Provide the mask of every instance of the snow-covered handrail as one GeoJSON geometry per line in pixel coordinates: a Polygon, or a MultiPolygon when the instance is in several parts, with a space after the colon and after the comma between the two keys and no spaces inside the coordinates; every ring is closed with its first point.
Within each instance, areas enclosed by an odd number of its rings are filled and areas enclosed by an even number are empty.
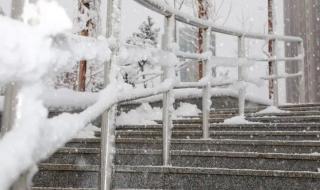
{"type": "MultiPolygon", "coordinates": [[[[239,37],[239,48],[240,46],[240,39],[245,40],[246,38],[251,39],[258,39],[268,41],[273,41],[274,46],[272,54],[269,58],[265,59],[255,58],[246,58],[247,62],[248,61],[268,61],[275,65],[280,61],[298,61],[300,70],[302,74],[291,75],[290,77],[300,77],[300,102],[305,102],[305,98],[304,65],[304,53],[303,40],[301,37],[291,36],[275,35],[254,33],[229,27],[215,25],[212,21],[200,19],[182,12],[181,11],[171,7],[165,3],[161,1],[155,0],[134,0],[138,3],[151,10],[163,15],[167,18],[172,17],[176,20],[189,25],[207,30],[218,33],[235,36],[239,37]],[[289,57],[279,58],[274,56],[275,52],[276,46],[277,41],[292,42],[298,43],[299,47],[299,55],[295,57],[289,57]]],[[[205,61],[209,59],[202,54],[190,53],[176,51],[177,56],[181,58],[197,60],[205,61]]],[[[277,80],[281,78],[289,78],[284,75],[280,77],[277,77],[278,73],[277,67],[274,65],[274,72],[276,76],[269,76],[269,78],[273,78],[274,88],[274,103],[277,107],[278,103],[278,84],[277,80]]],[[[238,74],[240,75],[244,69],[243,63],[238,70],[243,70],[238,74]]],[[[242,59],[246,57],[244,53],[242,59]]],[[[214,56],[211,58],[214,59],[214,56]]],[[[239,52],[243,50],[239,50],[239,52]]]]}
{"type": "Polygon", "coordinates": [[[138,3],[144,6],[165,16],[175,15],[176,20],[180,21],[180,22],[194,26],[200,28],[211,28],[212,31],[219,33],[231,35],[241,37],[239,36],[243,36],[249,38],[265,40],[276,40],[283,41],[298,42],[302,42],[303,40],[302,38],[293,36],[271,35],[262,34],[249,32],[223,26],[218,26],[212,22],[200,19],[182,12],[169,6],[162,1],[156,0],[134,0],[138,3]]]}

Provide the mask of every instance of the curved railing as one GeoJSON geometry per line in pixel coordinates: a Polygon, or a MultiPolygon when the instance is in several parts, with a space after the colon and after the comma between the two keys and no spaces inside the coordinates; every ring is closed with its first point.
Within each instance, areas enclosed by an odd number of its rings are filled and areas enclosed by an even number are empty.
{"type": "MultiPolygon", "coordinates": [[[[163,50],[175,53],[178,58],[190,59],[200,61],[204,64],[203,70],[204,76],[199,82],[185,83],[179,83],[163,93],[163,166],[170,166],[170,145],[172,124],[172,120],[170,108],[173,102],[173,88],[203,88],[202,99],[202,136],[205,140],[209,138],[209,115],[211,104],[211,95],[210,91],[212,86],[212,69],[219,67],[236,67],[238,71],[238,79],[236,82],[241,83],[245,82],[244,70],[248,61],[261,61],[272,62],[273,66],[273,75],[261,78],[267,80],[273,79],[274,91],[273,105],[278,106],[278,79],[300,77],[300,102],[305,102],[304,56],[303,38],[291,36],[269,35],[248,32],[230,28],[218,26],[210,21],[203,20],[186,14],[169,6],[158,0],[133,0],[151,10],[161,14],[165,17],[165,33],[164,37],[163,50]],[[176,20],[185,24],[204,29],[205,31],[205,41],[203,48],[205,52],[209,52],[211,32],[219,33],[238,37],[238,57],[228,59],[231,64],[226,65],[212,63],[217,59],[225,59],[220,57],[216,57],[206,53],[202,54],[184,52],[171,48],[174,41],[174,26],[176,20]],[[267,58],[247,58],[245,52],[245,39],[253,39],[271,41],[273,42],[273,53],[267,58]],[[277,41],[292,42],[298,43],[299,54],[295,57],[285,57],[281,58],[276,56],[276,47],[277,41]],[[277,61],[299,61],[299,73],[279,75],[277,68],[277,61]]],[[[103,173],[101,183],[101,189],[111,189],[112,156],[112,152],[108,152],[109,148],[103,147],[112,147],[109,145],[115,143],[102,140],[102,171],[107,173],[103,173]]],[[[244,115],[246,88],[240,85],[239,92],[239,114],[244,115]]],[[[114,135],[114,131],[108,131],[109,127],[105,129],[107,121],[106,120],[102,126],[105,132],[102,133],[102,139],[109,139],[110,135],[114,135]]],[[[168,79],[176,71],[171,67],[163,68],[163,78],[168,79]]],[[[119,0],[108,0],[109,7],[115,7],[114,2],[120,7],[119,0]]],[[[109,11],[109,27],[113,28],[111,18],[112,12],[110,8],[109,11]]],[[[216,83],[215,86],[226,85],[230,83],[216,83]]]]}
{"type": "MultiPolygon", "coordinates": [[[[163,50],[175,55],[180,58],[196,60],[204,64],[203,70],[204,76],[200,81],[189,83],[181,83],[167,86],[154,92],[151,90],[150,92],[135,96],[129,99],[123,98],[108,104],[104,107],[109,109],[103,114],[101,127],[102,131],[101,136],[101,180],[100,189],[104,190],[111,189],[115,136],[115,128],[113,122],[114,117],[115,103],[120,103],[126,101],[147,97],[157,94],[163,94],[163,116],[162,120],[163,126],[163,166],[170,166],[170,149],[172,122],[172,109],[174,100],[173,91],[174,88],[199,88],[203,89],[202,96],[202,136],[205,140],[209,138],[209,115],[211,104],[211,90],[212,86],[217,86],[233,84],[232,82],[216,83],[212,83],[212,69],[219,67],[236,67],[238,71],[238,78],[236,83],[243,83],[247,82],[244,73],[245,68],[248,61],[268,61],[273,63],[274,67],[274,75],[263,78],[267,80],[274,79],[275,90],[274,105],[278,104],[277,80],[283,78],[300,77],[300,102],[304,102],[305,98],[304,93],[304,56],[303,41],[300,37],[273,35],[267,35],[247,32],[230,28],[218,26],[209,21],[199,19],[176,10],[157,0],[134,0],[138,3],[152,10],[161,14],[165,17],[165,36],[163,46],[163,50]],[[238,57],[228,59],[214,56],[208,53],[201,54],[184,52],[171,48],[174,41],[174,28],[175,20],[195,27],[204,28],[205,34],[204,52],[209,52],[211,32],[215,32],[238,37],[238,57]],[[247,58],[245,52],[245,39],[249,39],[270,40],[274,42],[273,54],[268,58],[247,58]],[[295,57],[288,57],[280,58],[276,56],[276,41],[295,42],[299,44],[299,54],[295,57]],[[298,61],[300,69],[299,73],[291,74],[279,75],[275,65],[280,61],[298,61]],[[228,60],[229,64],[219,64],[214,62],[220,59],[228,60]]],[[[112,37],[119,41],[119,29],[120,24],[116,18],[121,11],[120,0],[108,0],[107,37],[112,37]],[[120,10],[114,10],[118,7],[120,10]]],[[[110,85],[111,65],[116,64],[118,52],[120,47],[119,42],[112,48],[111,61],[106,63],[105,72],[105,84],[110,85]]],[[[174,81],[175,73],[175,67],[168,65],[163,65],[163,81],[174,81]]],[[[246,89],[244,85],[240,85],[239,92],[239,114],[244,115],[246,89]]],[[[98,115],[93,116],[98,118],[98,115]]]]}

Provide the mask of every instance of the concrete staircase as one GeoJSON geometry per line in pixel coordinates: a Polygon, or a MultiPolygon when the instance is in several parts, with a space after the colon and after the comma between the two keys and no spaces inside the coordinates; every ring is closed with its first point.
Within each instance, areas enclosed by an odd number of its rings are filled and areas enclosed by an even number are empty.
{"type": "MultiPolygon", "coordinates": [[[[255,124],[235,125],[220,124],[226,118],[232,117],[237,113],[237,109],[219,109],[211,112],[211,125],[210,129],[211,139],[201,140],[201,116],[175,121],[171,150],[172,167],[162,167],[162,125],[138,126],[118,126],[117,129],[115,167],[114,166],[113,185],[114,189],[215,189],[219,190],[230,189],[258,190],[281,189],[320,190],[320,174],[318,170],[320,164],[320,139],[320,105],[302,105],[281,107],[291,113],[257,115],[253,114],[264,107],[254,108],[246,110],[247,119],[259,123],[255,124]]],[[[34,185],[33,190],[89,190],[98,189],[100,161],[100,138],[95,139],[74,139],[48,159],[39,165],[39,173],[33,178],[34,185]]]]}

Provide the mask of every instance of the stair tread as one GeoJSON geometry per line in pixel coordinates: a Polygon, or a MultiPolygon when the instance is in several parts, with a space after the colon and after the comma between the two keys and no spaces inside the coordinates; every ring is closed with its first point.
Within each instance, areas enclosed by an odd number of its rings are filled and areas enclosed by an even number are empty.
{"type": "Polygon", "coordinates": [[[39,166],[39,170],[44,170],[61,171],[84,171],[95,172],[99,171],[100,166],[98,165],[84,165],[66,164],[60,164],[44,163],[40,163],[39,166]]]}
{"type": "Polygon", "coordinates": [[[179,174],[188,174],[193,173],[207,175],[230,175],[253,176],[277,177],[302,178],[320,178],[320,172],[302,171],[296,171],[274,170],[266,170],[244,169],[238,169],[218,168],[214,168],[192,167],[187,167],[165,166],[141,166],[119,165],[115,165],[116,172],[137,172],[142,173],[140,172],[147,173],[162,173],[179,174]]]}
{"type": "MultiPolygon", "coordinates": [[[[307,146],[305,145],[314,146],[320,146],[320,141],[300,141],[270,140],[243,140],[223,139],[172,139],[172,143],[185,143],[204,144],[202,143],[211,144],[246,144],[255,145],[260,144],[267,145],[265,144],[272,145],[290,145],[297,146],[302,145],[307,146]]],[[[117,138],[116,141],[117,143],[124,142],[128,142],[133,143],[131,142],[140,143],[161,143],[162,141],[161,139],[145,138],[117,138]]]]}
{"type": "MultiPolygon", "coordinates": [[[[171,150],[170,153],[174,156],[204,156],[213,157],[211,156],[218,157],[228,157],[249,158],[257,158],[276,159],[280,159],[301,160],[320,160],[320,153],[302,154],[279,153],[273,153],[251,152],[242,152],[220,151],[203,151],[183,150],[171,150]]],[[[116,154],[132,154],[153,155],[162,155],[162,150],[158,150],[154,149],[153,150],[131,149],[118,149],[116,154]]]]}
{"type": "Polygon", "coordinates": [[[72,188],[56,187],[32,187],[32,190],[98,190],[98,188],[72,188]]]}

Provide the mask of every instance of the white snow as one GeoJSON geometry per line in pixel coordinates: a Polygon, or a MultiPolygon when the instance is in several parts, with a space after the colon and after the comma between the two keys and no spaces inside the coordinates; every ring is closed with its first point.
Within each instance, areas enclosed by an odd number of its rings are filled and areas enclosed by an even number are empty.
{"type": "Polygon", "coordinates": [[[76,136],[78,138],[96,138],[95,136],[95,132],[100,131],[100,127],[99,129],[98,127],[93,125],[94,124],[88,124],[86,127],[79,132],[78,133],[76,136]]]}
{"type": "MultiPolygon", "coordinates": [[[[156,107],[152,108],[149,103],[143,103],[142,105],[137,108],[133,110],[131,110],[127,113],[123,112],[116,118],[116,124],[119,125],[153,125],[158,124],[154,121],[157,120],[162,120],[162,109],[158,107],[156,107]]],[[[201,112],[197,107],[197,106],[192,104],[186,103],[181,103],[179,107],[175,110],[173,112],[173,116],[172,114],[173,119],[178,119],[182,117],[195,116],[196,116],[201,112]]]]}
{"type": "Polygon", "coordinates": [[[158,124],[153,120],[160,120],[162,117],[162,109],[157,107],[153,108],[147,103],[144,103],[136,109],[135,110],[131,110],[127,113],[122,112],[116,119],[116,124],[119,125],[151,125],[158,124]]]}
{"type": "Polygon", "coordinates": [[[258,123],[256,122],[251,122],[245,119],[245,116],[237,116],[224,120],[224,124],[231,124],[229,125],[238,124],[247,124],[258,123]]]}
{"type": "Polygon", "coordinates": [[[174,116],[175,114],[176,118],[183,117],[194,116],[198,116],[201,112],[202,111],[198,109],[197,106],[189,103],[180,103],[180,105],[174,112],[174,116]]]}
{"type": "Polygon", "coordinates": [[[267,108],[256,113],[257,114],[262,114],[277,113],[288,113],[289,111],[282,110],[277,107],[273,106],[271,106],[267,107],[267,108]]]}

